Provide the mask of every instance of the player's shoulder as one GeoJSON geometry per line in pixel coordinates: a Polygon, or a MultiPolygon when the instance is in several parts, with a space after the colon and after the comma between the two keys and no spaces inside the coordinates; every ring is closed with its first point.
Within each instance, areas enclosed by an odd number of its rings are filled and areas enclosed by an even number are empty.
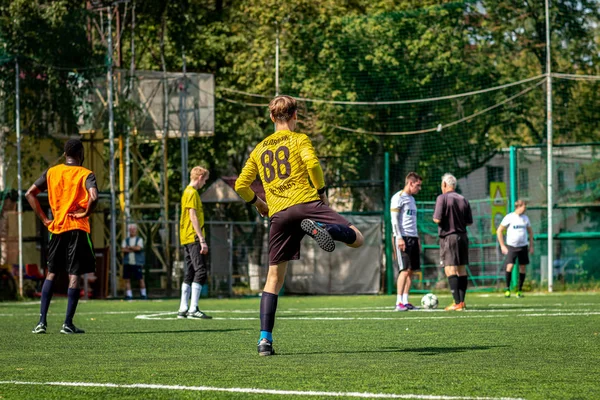
{"type": "Polygon", "coordinates": [[[192,187],[193,186],[188,185],[184,190],[183,195],[187,197],[190,196],[194,196],[196,193],[197,195],[197,190],[192,187]]]}
{"type": "Polygon", "coordinates": [[[413,196],[407,193],[403,190],[399,192],[400,197],[405,200],[409,200],[413,199],[413,196]]]}

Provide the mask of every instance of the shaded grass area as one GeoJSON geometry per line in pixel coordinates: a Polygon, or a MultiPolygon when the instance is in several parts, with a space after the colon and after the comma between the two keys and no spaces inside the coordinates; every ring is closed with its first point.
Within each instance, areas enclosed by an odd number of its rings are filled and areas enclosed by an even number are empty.
{"type": "MultiPolygon", "coordinates": [[[[0,381],[51,382],[84,382],[126,384],[144,383],[149,384],[305,391],[346,392],[541,399],[595,399],[600,395],[600,294],[556,294],[505,299],[499,295],[468,295],[469,310],[463,313],[429,312],[391,312],[395,299],[390,296],[281,297],[274,335],[275,357],[258,357],[255,350],[259,327],[258,312],[259,299],[201,300],[201,309],[216,318],[212,320],[176,320],[177,301],[91,301],[80,304],[74,323],[87,331],[84,335],[59,335],[67,301],[60,299],[52,303],[48,335],[34,335],[29,333],[37,321],[38,304],[0,303],[0,381]]],[[[0,397],[5,398],[150,398],[162,399],[183,398],[222,399],[237,398],[284,399],[291,395],[180,391],[162,389],[71,387],[0,384],[0,397]]],[[[442,307],[450,297],[440,296],[442,307]]],[[[293,396],[298,399],[314,396],[293,396]]]]}

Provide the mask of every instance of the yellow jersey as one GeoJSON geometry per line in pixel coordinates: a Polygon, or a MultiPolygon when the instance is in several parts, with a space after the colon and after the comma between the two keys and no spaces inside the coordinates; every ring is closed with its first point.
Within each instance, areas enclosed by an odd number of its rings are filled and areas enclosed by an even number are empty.
{"type": "Polygon", "coordinates": [[[184,245],[192,243],[196,240],[197,236],[191,221],[189,213],[189,209],[195,209],[196,211],[198,222],[202,235],[205,236],[203,206],[198,192],[193,186],[187,186],[183,193],[181,201],[180,232],[180,244],[184,245]]]}
{"type": "Polygon", "coordinates": [[[294,205],[320,200],[317,190],[324,187],[324,180],[323,173],[313,146],[307,135],[286,130],[281,130],[267,137],[254,148],[236,182],[235,187],[236,192],[247,202],[252,201],[255,195],[250,186],[258,174],[265,188],[266,202],[269,208],[269,216],[294,205]],[[309,176],[313,186],[309,184],[309,176]]]}

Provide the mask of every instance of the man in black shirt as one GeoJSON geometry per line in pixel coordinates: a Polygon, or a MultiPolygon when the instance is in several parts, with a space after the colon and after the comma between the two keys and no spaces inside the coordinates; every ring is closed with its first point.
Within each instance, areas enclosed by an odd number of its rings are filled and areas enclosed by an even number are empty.
{"type": "Polygon", "coordinates": [[[453,304],[445,308],[446,311],[461,311],[465,309],[465,298],[468,282],[466,267],[468,263],[468,246],[467,227],[473,223],[471,209],[467,200],[461,195],[455,192],[457,181],[453,175],[445,174],[442,178],[442,194],[437,197],[433,218],[434,222],[438,225],[438,233],[440,240],[440,253],[441,263],[444,267],[445,271],[454,300],[453,304]]]}

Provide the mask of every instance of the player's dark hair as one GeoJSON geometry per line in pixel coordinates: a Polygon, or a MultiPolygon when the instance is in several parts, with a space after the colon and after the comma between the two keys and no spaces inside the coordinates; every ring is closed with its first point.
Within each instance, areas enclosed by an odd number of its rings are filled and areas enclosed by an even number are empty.
{"type": "Polygon", "coordinates": [[[524,200],[520,199],[515,202],[515,208],[518,208],[527,204],[526,203],[524,200]]]}
{"type": "Polygon", "coordinates": [[[70,139],[65,143],[64,148],[64,152],[66,156],[71,157],[79,157],[81,153],[83,150],[83,143],[78,139],[70,139]]]}
{"type": "Polygon", "coordinates": [[[415,182],[422,181],[422,178],[418,173],[414,172],[409,172],[406,176],[405,181],[405,185],[406,185],[410,182],[415,182]]]}
{"type": "Polygon", "coordinates": [[[274,98],[269,104],[269,109],[271,114],[273,118],[276,122],[286,122],[292,119],[293,115],[297,110],[297,104],[295,99],[289,96],[285,95],[281,95],[274,98]]]}

